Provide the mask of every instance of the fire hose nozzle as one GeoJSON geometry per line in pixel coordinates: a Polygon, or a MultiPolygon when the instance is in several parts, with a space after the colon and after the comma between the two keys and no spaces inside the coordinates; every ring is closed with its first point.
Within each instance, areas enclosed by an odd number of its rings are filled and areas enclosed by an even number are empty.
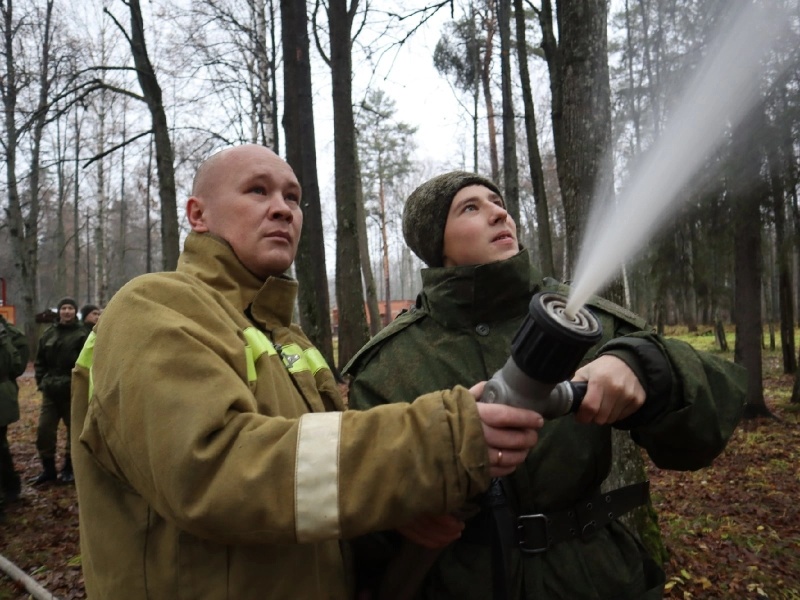
{"type": "Polygon", "coordinates": [[[567,300],[564,296],[549,291],[533,295],[529,307],[529,313],[512,340],[511,355],[502,368],[495,373],[485,386],[482,400],[491,403],[500,403],[534,410],[547,419],[554,418],[577,411],[586,390],[586,383],[568,381],[588,350],[602,338],[602,329],[596,317],[583,306],[574,317],[567,316],[565,311],[567,300]]]}

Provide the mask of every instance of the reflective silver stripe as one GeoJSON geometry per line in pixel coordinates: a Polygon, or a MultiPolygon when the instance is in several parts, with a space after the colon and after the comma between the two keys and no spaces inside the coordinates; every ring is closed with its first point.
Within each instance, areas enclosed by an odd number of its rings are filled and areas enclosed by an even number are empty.
{"type": "Polygon", "coordinates": [[[301,417],[299,426],[295,475],[296,534],[298,542],[305,543],[340,537],[341,531],[339,513],[339,454],[342,413],[337,412],[305,414],[301,417]]]}

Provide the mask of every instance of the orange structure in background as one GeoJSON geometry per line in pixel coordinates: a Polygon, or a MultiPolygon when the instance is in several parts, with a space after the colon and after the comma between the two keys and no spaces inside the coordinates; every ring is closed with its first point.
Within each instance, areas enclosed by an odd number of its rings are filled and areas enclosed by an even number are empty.
{"type": "Polygon", "coordinates": [[[6,296],[6,283],[5,278],[0,277],[0,313],[5,319],[5,320],[13,325],[16,325],[16,318],[15,307],[12,305],[7,305],[6,296]]]}

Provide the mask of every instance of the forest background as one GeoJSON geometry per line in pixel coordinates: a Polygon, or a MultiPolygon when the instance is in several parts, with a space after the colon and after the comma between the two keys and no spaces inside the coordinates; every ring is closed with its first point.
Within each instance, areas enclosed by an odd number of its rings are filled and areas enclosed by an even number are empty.
{"type": "MultiPolygon", "coordinates": [[[[186,227],[180,208],[197,165],[216,149],[252,141],[273,147],[291,163],[304,188],[305,227],[294,273],[301,283],[297,318],[331,364],[341,366],[394,314],[389,300],[412,301],[418,289],[419,261],[405,249],[400,230],[402,203],[423,179],[449,168],[463,168],[489,175],[500,185],[523,242],[545,275],[571,280],[597,189],[617,190],[663,135],[689,76],[703,67],[714,32],[732,11],[755,4],[782,16],[749,87],[755,98],[742,119],[730,119],[715,147],[696,165],[703,176],[680,191],[680,208],[634,257],[628,256],[603,292],[661,327],[670,324],[736,326],[736,357],[751,373],[750,413],[767,413],[761,382],[761,332],[780,338],[785,373],[797,371],[797,351],[791,334],[800,287],[798,182],[800,5],[796,0],[483,0],[437,2],[249,0],[84,0],[0,1],[2,48],[0,88],[3,103],[0,250],[3,305],[12,305],[33,347],[40,327],[35,318],[65,294],[103,305],[133,275],[175,267],[186,227]],[[413,114],[400,118],[391,82],[400,82],[405,95],[425,95],[425,79],[392,70],[404,50],[420,47],[422,36],[437,43],[422,60],[431,61],[455,102],[454,136],[436,148],[436,161],[415,141],[421,134],[413,114]]],[[[742,47],[757,43],[748,35],[739,40],[742,47]]]]}
{"type": "MultiPolygon", "coordinates": [[[[720,351],[725,351],[729,332],[736,332],[733,358],[750,372],[747,416],[770,415],[764,392],[763,349],[779,353],[779,371],[794,383],[789,404],[800,402],[794,329],[800,295],[800,93],[800,2],[793,0],[475,0],[414,1],[134,0],[0,0],[0,100],[3,104],[0,145],[5,167],[0,175],[0,309],[23,326],[33,349],[45,315],[64,294],[103,306],[124,283],[140,273],[174,268],[187,227],[180,210],[198,164],[215,150],[248,141],[270,146],[289,161],[303,186],[304,231],[293,273],[301,283],[297,311],[300,323],[331,365],[341,366],[395,313],[391,302],[410,303],[419,289],[419,261],[405,249],[400,228],[403,201],[420,182],[447,169],[459,168],[481,172],[500,184],[521,240],[544,275],[573,280],[596,203],[614,206],[639,167],[655,157],[660,182],[638,193],[639,206],[648,206],[670,183],[683,182],[670,197],[672,211],[637,250],[610,262],[614,277],[599,291],[645,317],[661,330],[679,323],[690,332],[713,332],[720,351]],[[754,19],[734,38],[734,47],[759,60],[741,89],[724,86],[745,68],[735,55],[716,73],[718,84],[688,106],[688,117],[707,105],[718,106],[716,140],[688,164],[677,159],[697,151],[699,146],[672,147],[675,163],[657,162],[676,115],[686,114],[684,89],[694,75],[710,81],[706,58],[713,54],[714,34],[735,12],[752,7],[774,16],[769,36],[754,19]],[[432,134],[431,117],[451,127],[432,134]]],[[[617,243],[643,233],[625,212],[617,243]]],[[[635,462],[615,456],[615,466],[635,462]]]]}

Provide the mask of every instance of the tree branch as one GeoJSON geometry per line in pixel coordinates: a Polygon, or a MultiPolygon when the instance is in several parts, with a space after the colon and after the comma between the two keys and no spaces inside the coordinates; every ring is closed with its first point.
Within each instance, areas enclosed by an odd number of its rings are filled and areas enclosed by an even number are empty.
{"type": "Polygon", "coordinates": [[[153,129],[151,129],[140,133],[130,138],[91,158],[84,164],[82,168],[86,168],[93,163],[118,150],[128,145],[142,137],[153,133],[153,129]]]}

